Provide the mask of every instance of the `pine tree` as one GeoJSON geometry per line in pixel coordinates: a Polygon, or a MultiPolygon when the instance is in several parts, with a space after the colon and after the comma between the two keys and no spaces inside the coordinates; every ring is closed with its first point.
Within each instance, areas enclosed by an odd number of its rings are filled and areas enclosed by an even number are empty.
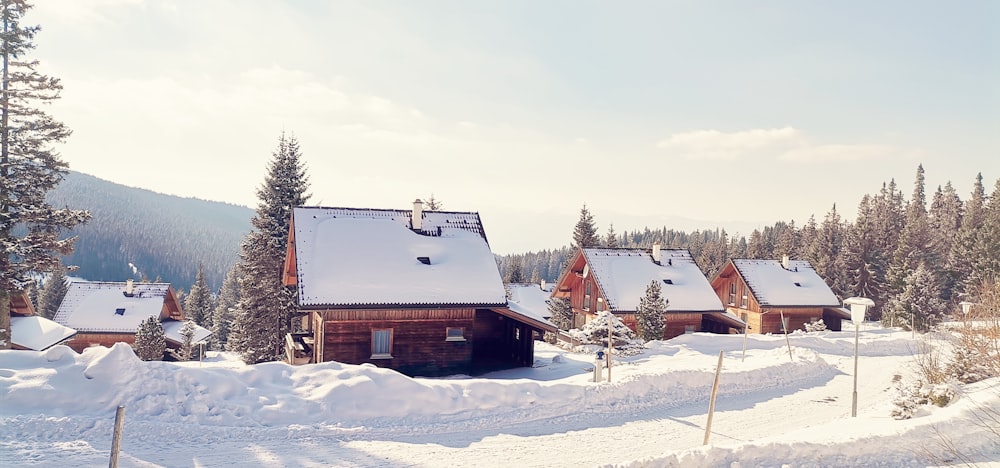
{"type": "Polygon", "coordinates": [[[443,209],[443,204],[440,200],[435,198],[433,192],[428,199],[424,201],[426,206],[427,210],[434,211],[439,211],[443,209]]]}
{"type": "Polygon", "coordinates": [[[882,317],[883,324],[894,326],[903,325],[905,329],[925,332],[940,322],[944,315],[946,304],[939,297],[937,293],[936,281],[931,271],[921,264],[905,279],[903,292],[892,298],[887,305],[882,317]]]}
{"type": "Polygon", "coordinates": [[[268,174],[263,185],[257,191],[259,202],[252,224],[254,228],[241,245],[241,259],[240,300],[236,308],[227,348],[240,353],[244,362],[251,364],[278,359],[283,355],[284,336],[292,329],[291,319],[297,305],[294,291],[281,285],[281,277],[292,209],[308,201],[308,181],[296,138],[281,134],[278,146],[268,167],[268,174]]]}
{"type": "Polygon", "coordinates": [[[564,298],[556,297],[549,298],[549,305],[548,310],[551,315],[551,322],[561,330],[568,330],[573,328],[573,314],[572,309],[568,300],[564,298]]]}
{"type": "Polygon", "coordinates": [[[910,275],[917,266],[922,264],[927,268],[934,268],[937,264],[931,256],[931,241],[926,206],[924,169],[919,165],[917,171],[913,194],[906,209],[905,224],[899,237],[898,242],[887,277],[891,294],[899,294],[903,288],[906,277],[910,275]]]}
{"type": "Polygon", "coordinates": [[[194,320],[186,320],[182,326],[180,333],[182,340],[180,347],[175,350],[171,350],[171,355],[178,361],[187,361],[191,360],[195,353],[195,349],[193,339],[196,330],[196,326],[194,320]]]}
{"type": "Polygon", "coordinates": [[[982,175],[980,172],[975,180],[971,196],[963,205],[963,213],[960,227],[956,238],[952,246],[947,267],[948,274],[957,280],[953,294],[959,298],[968,298],[970,292],[975,292],[979,285],[971,280],[973,265],[975,261],[977,238],[984,221],[984,213],[986,198],[982,175]]]}
{"type": "Polygon", "coordinates": [[[161,324],[157,316],[153,315],[142,321],[136,332],[133,348],[137,356],[143,361],[162,360],[166,349],[166,342],[164,332],[161,324]]]}
{"type": "Polygon", "coordinates": [[[192,286],[184,301],[184,309],[186,314],[189,319],[194,321],[194,323],[210,329],[212,328],[212,313],[214,306],[211,293],[205,278],[203,265],[199,262],[195,282],[192,286]]]}
{"type": "Polygon", "coordinates": [[[834,205],[831,210],[826,216],[820,228],[816,230],[809,251],[809,259],[818,275],[824,279],[838,297],[844,298],[850,287],[850,282],[845,264],[845,259],[842,253],[845,240],[845,227],[834,205]]]}
{"type": "Polygon", "coordinates": [[[215,307],[212,314],[212,334],[209,339],[209,348],[215,350],[222,350],[226,348],[233,319],[233,312],[238,305],[239,299],[239,266],[238,262],[228,272],[218,293],[215,307]]]}
{"type": "Polygon", "coordinates": [[[618,248],[620,245],[617,234],[614,229],[613,223],[608,225],[609,226],[604,242],[605,247],[610,248],[618,248]]]}
{"type": "Polygon", "coordinates": [[[949,181],[943,189],[939,186],[934,195],[928,215],[932,256],[936,262],[944,266],[940,270],[941,298],[954,306],[957,302],[957,295],[953,293],[960,279],[953,270],[954,261],[951,257],[955,241],[958,237],[962,222],[962,202],[957,193],[949,181]]]}
{"type": "Polygon", "coordinates": [[[60,267],[53,270],[49,277],[45,282],[39,293],[37,312],[45,318],[50,319],[54,317],[68,290],[68,283],[64,268],[60,267]]]}
{"type": "Polygon", "coordinates": [[[504,282],[508,284],[517,283],[524,283],[525,279],[523,271],[522,256],[518,255],[513,255],[509,257],[509,262],[507,266],[507,271],[504,280],[504,282]]]}
{"type": "Polygon", "coordinates": [[[597,233],[597,229],[592,215],[584,204],[580,212],[580,217],[574,228],[573,237],[573,246],[577,248],[588,248],[600,246],[601,242],[597,233]]]}
{"type": "Polygon", "coordinates": [[[640,303],[636,312],[636,324],[639,337],[647,341],[658,340],[663,339],[666,322],[666,308],[669,302],[661,296],[662,291],[659,281],[653,280],[647,287],[646,292],[644,297],[640,298],[640,303]]]}
{"type": "Polygon", "coordinates": [[[23,17],[30,7],[26,0],[3,0],[0,4],[0,20],[3,24],[0,34],[0,55],[2,59],[2,84],[0,88],[0,312],[0,349],[10,348],[10,323],[9,310],[10,292],[22,290],[30,284],[33,273],[51,271],[60,265],[60,255],[71,254],[75,238],[60,239],[60,231],[87,221],[90,216],[87,211],[53,208],[46,200],[46,194],[63,179],[68,167],[50,145],[66,140],[71,133],[70,129],[50,116],[40,107],[58,98],[61,87],[59,80],[37,72],[38,61],[26,57],[35,46],[33,40],[40,27],[22,25],[23,17]],[[23,228],[24,234],[15,234],[15,227],[23,228]]]}
{"type": "Polygon", "coordinates": [[[975,291],[978,286],[1000,277],[1000,178],[995,183],[994,188],[984,207],[982,224],[976,236],[972,257],[971,271],[967,281],[967,290],[975,291]]]}
{"type": "Polygon", "coordinates": [[[887,253],[880,248],[878,227],[879,221],[876,217],[875,209],[876,203],[871,196],[865,195],[859,205],[856,222],[848,228],[842,257],[849,283],[849,295],[869,298],[875,302],[875,306],[872,311],[874,319],[878,319],[885,302],[885,274],[887,262],[887,253]]]}

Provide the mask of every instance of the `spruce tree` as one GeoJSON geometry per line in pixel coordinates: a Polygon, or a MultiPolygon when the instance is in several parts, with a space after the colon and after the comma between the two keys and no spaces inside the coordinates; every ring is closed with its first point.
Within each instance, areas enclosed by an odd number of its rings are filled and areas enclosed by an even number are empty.
{"type": "Polygon", "coordinates": [[[636,324],[639,337],[646,341],[659,340],[663,339],[666,322],[666,309],[669,302],[661,296],[662,290],[659,281],[653,280],[647,287],[644,297],[640,298],[640,303],[636,312],[636,324]]]}
{"type": "Polygon", "coordinates": [[[561,330],[568,330],[573,328],[573,313],[568,299],[557,297],[551,297],[548,302],[549,303],[548,310],[551,316],[551,322],[561,330]]]}
{"type": "Polygon", "coordinates": [[[957,295],[954,294],[956,286],[961,278],[956,275],[953,266],[952,251],[962,223],[962,203],[957,193],[949,181],[943,189],[939,186],[933,197],[928,216],[932,254],[934,261],[943,266],[939,271],[940,292],[940,297],[952,305],[957,304],[957,295]]]}
{"type": "Polygon", "coordinates": [[[71,254],[75,238],[60,239],[60,230],[71,228],[88,220],[90,216],[86,211],[54,208],[46,200],[46,194],[60,182],[67,172],[67,165],[52,148],[52,144],[64,141],[71,133],[70,129],[50,116],[40,107],[58,98],[62,87],[58,79],[37,72],[38,61],[27,58],[34,46],[33,40],[40,27],[22,25],[23,16],[31,8],[26,0],[1,0],[0,5],[0,55],[2,59],[2,83],[0,87],[0,312],[0,349],[10,348],[10,319],[9,314],[10,292],[24,289],[31,283],[32,274],[51,271],[60,265],[60,255],[71,254]],[[22,229],[16,234],[15,227],[22,229]]]}
{"type": "Polygon", "coordinates": [[[162,360],[166,349],[166,342],[163,328],[157,316],[152,315],[140,323],[135,335],[135,341],[133,347],[136,354],[142,361],[162,360]]]}
{"type": "Polygon", "coordinates": [[[523,271],[522,256],[518,255],[513,255],[509,257],[506,275],[505,274],[504,282],[508,284],[517,283],[524,283],[525,279],[523,271]]]}
{"type": "Polygon", "coordinates": [[[597,228],[592,215],[584,204],[580,212],[580,217],[574,228],[573,237],[573,246],[577,248],[588,248],[600,246],[601,241],[597,233],[597,228]]]}
{"type": "Polygon", "coordinates": [[[429,198],[424,201],[424,203],[426,206],[427,210],[434,211],[439,211],[443,209],[443,204],[440,200],[435,198],[434,194],[432,193],[429,198]]]}
{"type": "Polygon", "coordinates": [[[986,198],[982,175],[980,172],[975,180],[970,198],[964,202],[963,206],[961,224],[956,238],[952,246],[947,267],[948,274],[957,279],[953,295],[960,299],[967,299],[969,294],[978,290],[979,285],[970,280],[975,259],[977,239],[984,222],[984,213],[986,198]]]}
{"type": "Polygon", "coordinates": [[[984,207],[982,215],[982,224],[976,236],[971,261],[971,271],[967,280],[966,289],[970,291],[975,291],[983,284],[1000,277],[1000,178],[995,183],[994,188],[984,207]]]}
{"type": "Polygon", "coordinates": [[[209,329],[212,329],[212,313],[214,306],[212,296],[204,275],[204,270],[203,265],[199,263],[197,271],[195,284],[193,284],[184,301],[184,309],[187,317],[195,323],[209,329]]]}
{"type": "Polygon", "coordinates": [[[925,332],[940,322],[946,311],[946,304],[940,298],[937,293],[936,281],[931,271],[921,264],[905,279],[903,291],[891,299],[887,305],[882,317],[882,321],[884,325],[898,326],[903,325],[904,329],[925,332]]]}
{"type": "Polygon", "coordinates": [[[45,281],[39,293],[38,302],[36,310],[38,314],[48,319],[52,319],[55,315],[65,296],[68,290],[68,283],[64,268],[60,267],[55,269],[45,281]]]}
{"type": "Polygon", "coordinates": [[[240,353],[244,362],[251,364],[279,359],[283,354],[284,337],[292,328],[291,320],[296,308],[295,292],[281,284],[281,278],[292,208],[305,204],[308,199],[308,182],[298,143],[294,137],[282,134],[268,169],[264,184],[257,191],[259,202],[252,224],[254,229],[242,243],[240,257],[242,276],[240,280],[240,300],[236,308],[227,348],[240,353]]]}
{"type": "Polygon", "coordinates": [[[608,225],[609,227],[605,237],[604,243],[605,247],[610,248],[616,248],[620,247],[618,237],[614,229],[613,223],[608,225]]]}
{"type": "Polygon", "coordinates": [[[209,339],[209,348],[215,350],[225,350],[233,320],[233,312],[238,305],[239,299],[239,266],[237,262],[228,272],[218,293],[215,307],[212,313],[212,334],[209,339]]]}
{"type": "Polygon", "coordinates": [[[194,320],[186,320],[182,326],[180,333],[182,340],[181,345],[175,350],[171,350],[171,355],[178,361],[189,361],[195,356],[195,347],[193,342],[193,338],[196,330],[196,326],[194,320]]]}
{"type": "Polygon", "coordinates": [[[880,248],[880,235],[877,228],[879,221],[876,217],[876,203],[872,197],[866,194],[858,206],[856,222],[847,228],[847,235],[844,243],[843,260],[849,284],[849,295],[869,298],[875,302],[875,306],[871,311],[874,319],[879,319],[882,308],[885,303],[885,275],[887,260],[886,252],[880,248]]]}

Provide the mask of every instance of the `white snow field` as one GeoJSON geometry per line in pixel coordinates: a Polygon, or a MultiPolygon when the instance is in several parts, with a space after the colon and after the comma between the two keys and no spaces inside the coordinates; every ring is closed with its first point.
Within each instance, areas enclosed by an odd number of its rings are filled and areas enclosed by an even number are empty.
{"type": "Polygon", "coordinates": [[[894,420],[888,415],[897,392],[893,380],[913,381],[913,354],[919,348],[909,333],[868,327],[861,332],[857,418],[851,418],[854,331],[790,335],[791,359],[783,336],[749,336],[743,361],[743,335],[692,334],[652,344],[644,354],[615,360],[611,382],[592,383],[593,357],[537,343],[535,367],[491,374],[481,378],[411,379],[388,369],[332,363],[294,367],[279,362],[246,366],[227,353],[212,354],[206,363],[139,362],[127,345],[91,349],[80,355],[61,345],[45,351],[0,351],[0,466],[107,466],[117,405],[127,408],[119,466],[205,467],[210,466],[491,466],[519,467],[636,466],[808,467],[817,466],[927,466],[941,463],[925,453],[945,455],[940,446],[945,438],[976,464],[1000,466],[1000,445],[977,417],[986,408],[1000,408],[1000,379],[964,386],[960,397],[946,408],[928,407],[909,420],[894,420]],[[725,356],[709,445],[703,445],[711,389],[720,350],[725,356]]]}

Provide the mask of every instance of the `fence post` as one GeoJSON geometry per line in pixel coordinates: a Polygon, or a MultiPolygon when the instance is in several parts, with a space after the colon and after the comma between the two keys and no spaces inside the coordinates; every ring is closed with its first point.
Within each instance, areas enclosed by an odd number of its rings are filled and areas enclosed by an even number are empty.
{"type": "Polygon", "coordinates": [[[118,468],[118,460],[124,423],[125,410],[125,406],[118,406],[116,414],[111,453],[109,464],[109,468],[118,468]]]}
{"type": "Polygon", "coordinates": [[[720,377],[723,361],[723,351],[720,349],[717,368],[710,399],[710,405],[708,413],[708,417],[703,445],[708,445],[714,413],[716,399],[719,385],[720,377]]]}

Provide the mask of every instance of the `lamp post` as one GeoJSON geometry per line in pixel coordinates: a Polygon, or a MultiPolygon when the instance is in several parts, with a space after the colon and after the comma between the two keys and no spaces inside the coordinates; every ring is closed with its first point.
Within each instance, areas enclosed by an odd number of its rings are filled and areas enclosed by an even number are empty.
{"type": "Polygon", "coordinates": [[[961,305],[963,315],[963,319],[967,319],[971,311],[972,307],[972,306],[976,304],[971,302],[966,301],[962,301],[961,303],[960,301],[960,307],[961,305]]]}
{"type": "Polygon", "coordinates": [[[857,392],[858,370],[859,328],[860,324],[864,321],[866,313],[869,308],[874,306],[874,302],[870,299],[861,297],[852,297],[845,300],[844,304],[850,306],[851,312],[851,319],[855,326],[854,366],[854,370],[852,400],[852,411],[851,416],[856,418],[857,410],[857,392]]]}

